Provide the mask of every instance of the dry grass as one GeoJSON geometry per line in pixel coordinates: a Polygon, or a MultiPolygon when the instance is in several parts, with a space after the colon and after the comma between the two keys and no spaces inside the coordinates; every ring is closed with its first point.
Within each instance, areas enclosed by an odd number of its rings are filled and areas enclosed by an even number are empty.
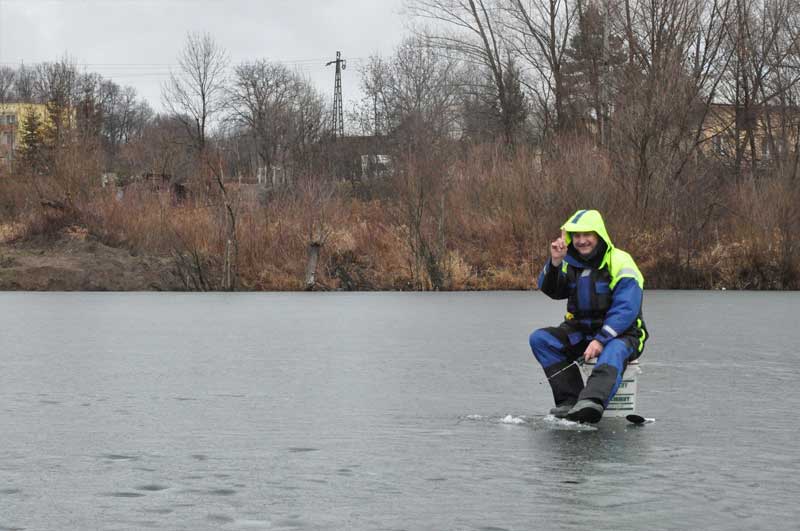
{"type": "MultiPolygon", "coordinates": [[[[309,243],[323,243],[317,276],[319,289],[395,290],[436,288],[457,290],[530,289],[563,220],[577,208],[600,208],[615,242],[635,257],[651,288],[800,288],[800,221],[797,208],[800,185],[790,179],[775,177],[728,187],[714,193],[716,204],[701,234],[691,238],[673,219],[696,219],[686,213],[713,206],[661,204],[653,212],[673,212],[673,218],[632,211],[625,184],[615,177],[607,159],[588,144],[565,142],[559,149],[560,157],[544,161],[538,153],[521,151],[510,159],[489,145],[476,148],[440,172],[428,176],[427,189],[407,176],[384,187],[396,193],[382,199],[362,199],[350,194],[347,187],[332,187],[309,181],[263,202],[252,188],[229,186],[228,194],[235,206],[239,247],[238,266],[241,288],[257,290],[303,290],[309,243]],[[420,198],[419,193],[427,194],[421,208],[419,235],[432,251],[428,258],[418,255],[407,202],[420,198]],[[441,272],[441,283],[435,286],[429,272],[441,272]],[[435,268],[423,267],[421,257],[435,261],[435,268]]],[[[1,183],[0,242],[57,233],[66,227],[81,226],[109,245],[126,247],[143,254],[199,256],[211,279],[218,278],[226,243],[226,220],[219,196],[196,196],[177,206],[168,193],[130,186],[120,199],[114,190],[88,187],[76,194],[70,211],[56,212],[41,206],[32,188],[12,180],[1,183]]],[[[75,177],[68,182],[75,189],[75,177]]]]}
{"type": "Polygon", "coordinates": [[[8,222],[4,223],[0,223],[0,243],[7,243],[18,239],[25,233],[25,226],[19,222],[8,222]]]}

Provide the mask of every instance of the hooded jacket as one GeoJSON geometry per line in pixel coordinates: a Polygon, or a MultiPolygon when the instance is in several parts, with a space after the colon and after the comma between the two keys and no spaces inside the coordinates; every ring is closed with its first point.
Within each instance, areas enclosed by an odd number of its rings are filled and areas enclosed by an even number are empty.
{"type": "Polygon", "coordinates": [[[569,326],[599,341],[604,345],[614,338],[626,336],[640,354],[648,334],[642,318],[642,305],[644,278],[630,255],[614,246],[599,212],[595,210],[578,210],[560,227],[565,233],[565,242],[568,246],[567,254],[559,267],[554,267],[549,259],[539,277],[539,288],[553,299],[568,299],[566,321],[569,326]],[[581,256],[572,243],[573,232],[594,232],[600,237],[595,252],[603,254],[587,258],[581,256]]]}

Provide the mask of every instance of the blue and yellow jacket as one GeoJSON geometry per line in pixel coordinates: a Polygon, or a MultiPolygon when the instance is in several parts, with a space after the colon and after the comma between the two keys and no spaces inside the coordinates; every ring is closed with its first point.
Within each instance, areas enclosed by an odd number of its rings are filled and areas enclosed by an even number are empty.
{"type": "Polygon", "coordinates": [[[642,318],[642,306],[644,279],[633,259],[627,252],[615,248],[607,232],[601,214],[595,210],[578,210],[560,228],[565,231],[565,242],[568,246],[568,252],[559,267],[554,267],[549,259],[539,277],[539,288],[552,299],[568,299],[565,324],[598,340],[604,345],[616,337],[628,339],[640,354],[648,334],[642,318]],[[582,259],[572,244],[572,232],[596,232],[603,243],[598,244],[599,249],[605,248],[602,257],[590,263],[582,259]]]}

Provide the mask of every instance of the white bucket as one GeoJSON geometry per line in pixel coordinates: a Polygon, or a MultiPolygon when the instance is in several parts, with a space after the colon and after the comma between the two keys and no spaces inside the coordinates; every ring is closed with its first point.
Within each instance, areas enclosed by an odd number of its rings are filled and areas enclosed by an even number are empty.
{"type": "MultiPolygon", "coordinates": [[[[638,376],[642,372],[637,359],[629,363],[624,373],[617,392],[609,403],[603,417],[623,417],[636,412],[636,402],[638,391],[638,376]]],[[[581,364],[581,370],[584,381],[588,378],[594,368],[596,363],[596,358],[581,364]]]]}

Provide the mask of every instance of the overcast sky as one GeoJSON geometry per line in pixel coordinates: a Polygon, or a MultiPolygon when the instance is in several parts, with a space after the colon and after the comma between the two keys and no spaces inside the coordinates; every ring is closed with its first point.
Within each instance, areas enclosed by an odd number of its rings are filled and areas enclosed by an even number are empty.
{"type": "Polygon", "coordinates": [[[402,12],[403,0],[0,0],[0,63],[13,66],[60,60],[66,53],[83,70],[98,73],[122,85],[132,86],[157,110],[162,109],[160,86],[168,77],[189,32],[209,32],[230,55],[232,64],[263,58],[282,62],[304,73],[324,95],[333,97],[334,67],[325,67],[339,49],[348,63],[342,82],[346,111],[358,94],[358,69],[371,54],[388,55],[408,33],[408,19],[402,12]]]}

